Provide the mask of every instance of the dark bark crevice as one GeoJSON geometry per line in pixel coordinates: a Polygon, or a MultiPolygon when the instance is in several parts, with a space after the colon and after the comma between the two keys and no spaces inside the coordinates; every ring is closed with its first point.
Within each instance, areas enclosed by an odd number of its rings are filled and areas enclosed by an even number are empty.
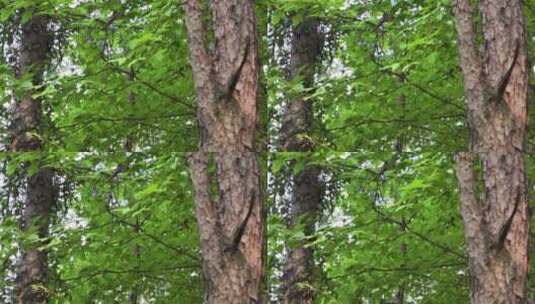
{"type": "Polygon", "coordinates": [[[460,192],[461,213],[465,228],[465,237],[468,250],[471,281],[471,303],[476,304],[508,304],[527,302],[528,247],[529,227],[528,198],[523,150],[528,116],[528,70],[522,1],[503,1],[493,0],[480,2],[479,9],[482,19],[483,46],[478,50],[473,17],[474,9],[469,0],[457,0],[454,7],[461,66],[463,72],[467,112],[467,120],[471,137],[470,151],[457,154],[456,159],[456,169],[460,192]],[[475,167],[476,161],[480,164],[480,173],[476,173],[475,167]]]}
{"type": "Polygon", "coordinates": [[[241,304],[260,303],[263,272],[264,220],[260,174],[256,144],[256,131],[258,116],[258,44],[256,34],[256,21],[254,0],[214,1],[210,3],[212,22],[216,27],[209,29],[203,18],[203,8],[198,0],[187,0],[184,4],[192,70],[196,90],[199,128],[201,132],[199,151],[190,154],[189,161],[191,176],[195,192],[196,216],[198,225],[205,283],[205,304],[232,303],[241,304]],[[213,33],[213,49],[206,48],[206,37],[213,33]]]}

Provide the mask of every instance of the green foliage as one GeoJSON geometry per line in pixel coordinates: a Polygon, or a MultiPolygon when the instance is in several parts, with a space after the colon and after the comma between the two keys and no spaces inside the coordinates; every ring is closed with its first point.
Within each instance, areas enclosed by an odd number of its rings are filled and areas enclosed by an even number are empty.
{"type": "MultiPolygon", "coordinates": [[[[430,1],[256,0],[262,71],[259,146],[268,145],[273,153],[261,154],[262,178],[266,188],[267,232],[266,276],[271,299],[279,296],[284,258],[287,249],[302,243],[315,250],[316,280],[317,303],[387,303],[402,288],[406,303],[431,304],[468,303],[469,281],[452,154],[466,148],[468,139],[454,25],[450,0],[430,1]],[[286,79],[288,30],[311,15],[320,19],[327,39],[313,88],[306,89],[300,78],[286,79]],[[314,235],[305,235],[303,225],[286,226],[289,177],[302,171],[308,164],[323,167],[327,193],[314,235]],[[314,128],[306,139],[315,143],[316,153],[276,153],[282,106],[296,95],[314,104],[314,128]]],[[[43,153],[0,153],[0,276],[0,295],[5,296],[15,284],[12,275],[19,249],[38,244],[49,251],[50,279],[45,289],[51,294],[51,303],[127,303],[132,292],[141,295],[147,303],[202,303],[203,281],[192,190],[187,170],[186,153],[197,149],[198,136],[194,89],[190,66],[182,1],[158,0],[37,1],[33,0],[0,0],[0,37],[4,51],[0,58],[0,120],[1,148],[7,150],[11,100],[33,90],[32,97],[42,101],[43,134],[28,134],[40,137],[46,144],[43,153]],[[16,78],[7,50],[17,45],[8,39],[16,36],[19,23],[32,17],[29,8],[53,18],[55,44],[43,85],[34,85],[29,74],[16,78]],[[24,179],[45,167],[55,170],[58,195],[48,239],[40,239],[35,228],[22,232],[18,224],[24,179]]],[[[535,31],[535,0],[525,1],[528,33],[535,31]]],[[[527,158],[529,180],[535,179],[533,158],[527,158]]],[[[528,147],[533,147],[534,129],[529,128],[528,147]]],[[[529,283],[529,294],[535,294],[535,282],[529,283]]]]}
{"type": "Polygon", "coordinates": [[[161,155],[134,153],[127,155],[101,155],[96,157],[79,154],[75,155],[76,162],[88,164],[78,169],[85,174],[73,174],[72,178],[77,184],[77,197],[72,198],[70,210],[52,233],[54,239],[58,240],[53,251],[53,259],[59,263],[55,275],[61,284],[54,288],[55,303],[85,303],[91,301],[101,301],[106,304],[115,301],[126,302],[132,290],[137,290],[150,303],[176,303],[188,298],[188,303],[201,303],[201,275],[197,249],[197,239],[189,179],[182,154],[161,155]],[[121,173],[115,174],[117,166],[116,159],[127,167],[121,173]]]}

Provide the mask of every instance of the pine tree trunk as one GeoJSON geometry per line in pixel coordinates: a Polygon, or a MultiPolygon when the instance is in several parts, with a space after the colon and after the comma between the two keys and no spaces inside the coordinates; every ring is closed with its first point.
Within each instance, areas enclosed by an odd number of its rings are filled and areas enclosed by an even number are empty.
{"type": "MultiPolygon", "coordinates": [[[[293,177],[292,194],[290,205],[289,226],[292,227],[298,224],[303,224],[305,236],[313,235],[317,216],[319,212],[322,195],[322,184],[320,180],[321,169],[317,166],[307,166],[299,173],[293,177]]],[[[283,298],[283,304],[313,304],[316,297],[314,260],[312,247],[306,247],[304,243],[289,249],[283,276],[284,291],[283,298]]],[[[292,29],[292,35],[289,74],[290,79],[301,77],[305,88],[312,88],[314,81],[315,69],[319,60],[322,42],[322,36],[319,29],[320,23],[317,19],[311,17],[292,29]]],[[[305,100],[301,95],[289,101],[283,114],[281,130],[281,145],[283,151],[308,153],[313,151],[314,144],[311,138],[313,119],[313,103],[309,100],[305,100]]]]}
{"type": "MultiPolygon", "coordinates": [[[[26,177],[26,189],[21,219],[21,230],[27,230],[31,227],[36,227],[40,239],[48,238],[48,229],[51,210],[54,203],[55,191],[53,185],[53,172],[46,168],[40,168],[35,174],[26,177]]],[[[35,14],[22,27],[20,62],[18,76],[23,77],[31,73],[34,86],[42,85],[43,72],[45,67],[50,43],[49,34],[47,30],[48,18],[35,14]]],[[[42,134],[41,111],[40,100],[33,98],[34,90],[28,90],[17,104],[10,124],[11,138],[11,151],[19,153],[41,152],[43,144],[40,134],[42,134]]],[[[18,275],[17,298],[19,304],[48,303],[47,281],[48,266],[46,249],[38,249],[45,244],[40,241],[23,248],[23,252],[21,269],[18,275]]]]}
{"type": "Polygon", "coordinates": [[[197,96],[197,107],[200,132],[200,150],[190,155],[190,171],[195,192],[196,214],[199,230],[205,285],[205,303],[212,304],[230,303],[237,304],[261,303],[264,227],[260,173],[255,145],[258,105],[258,47],[256,28],[255,6],[253,0],[210,1],[213,28],[207,29],[202,7],[197,0],[187,0],[184,5],[189,39],[190,56],[197,96]],[[205,39],[213,31],[213,48],[208,49],[205,39]]]}
{"type": "Polygon", "coordinates": [[[455,5],[456,26],[458,31],[461,66],[463,71],[468,120],[471,136],[471,151],[458,154],[456,158],[461,201],[461,212],[465,228],[465,236],[468,250],[471,282],[471,303],[476,304],[501,304],[526,303],[526,285],[528,270],[528,240],[529,226],[528,199],[523,152],[527,122],[528,84],[528,71],[524,25],[521,0],[502,1],[498,0],[481,1],[479,9],[482,18],[483,46],[480,51],[477,45],[472,8],[468,0],[458,0],[455,5]],[[476,173],[473,166],[477,161],[481,166],[481,173],[476,173]]]}

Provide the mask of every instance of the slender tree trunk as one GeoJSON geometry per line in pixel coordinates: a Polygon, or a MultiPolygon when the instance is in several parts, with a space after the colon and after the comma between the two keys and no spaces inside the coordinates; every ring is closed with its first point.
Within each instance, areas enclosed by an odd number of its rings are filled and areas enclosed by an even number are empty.
{"type": "MultiPolygon", "coordinates": [[[[320,24],[319,20],[315,18],[309,18],[292,28],[291,50],[288,71],[288,78],[291,80],[299,77],[302,81],[305,88],[312,88],[314,84],[314,78],[321,51],[322,43],[323,38],[319,28],[320,24]]],[[[282,119],[281,134],[281,147],[283,151],[302,152],[313,151],[314,145],[310,139],[310,134],[312,130],[313,118],[313,104],[310,100],[306,100],[301,96],[294,96],[285,107],[282,119]]]]}
{"type": "MultiPolygon", "coordinates": [[[[53,172],[46,168],[41,168],[34,174],[27,177],[21,221],[22,230],[27,230],[31,227],[36,227],[40,239],[48,238],[48,229],[51,210],[54,203],[55,191],[53,185],[53,172]]],[[[47,26],[49,21],[47,17],[39,15],[35,14],[22,27],[19,77],[24,77],[31,73],[34,86],[41,85],[48,54],[50,40],[47,26]]],[[[35,90],[26,91],[16,106],[10,126],[11,134],[11,151],[19,153],[40,152],[43,145],[42,138],[41,107],[40,100],[31,97],[35,90]]],[[[23,248],[22,266],[18,275],[17,300],[19,304],[47,303],[48,293],[46,288],[48,267],[46,249],[38,249],[45,244],[40,241],[23,248]]]]}
{"type": "MultiPolygon", "coordinates": [[[[393,159],[392,166],[396,166],[397,160],[403,157],[404,141],[405,136],[404,135],[405,126],[402,122],[400,132],[396,140],[395,147],[395,152],[396,154],[393,159]]],[[[405,293],[406,285],[404,281],[401,281],[397,291],[395,295],[393,303],[396,304],[405,304],[405,293]]],[[[398,102],[400,107],[402,121],[406,120],[405,119],[405,113],[406,97],[405,95],[401,95],[398,102]]],[[[400,245],[400,251],[402,255],[403,262],[401,266],[405,267],[406,258],[408,250],[408,244],[403,241],[400,245]]],[[[406,216],[402,216],[399,227],[400,233],[405,234],[407,231],[407,221],[405,217],[406,216]]],[[[405,80],[401,80],[401,85],[404,85],[405,80]]]]}
{"type": "MultiPolygon", "coordinates": [[[[320,180],[321,169],[317,166],[307,166],[293,178],[292,193],[290,208],[289,221],[290,228],[298,224],[303,224],[305,236],[312,235],[320,207],[323,186],[320,180]]],[[[317,19],[311,17],[292,29],[292,41],[289,68],[289,79],[299,77],[303,79],[305,89],[313,87],[315,70],[318,62],[322,44],[322,36],[319,29],[320,23],[317,19]]],[[[284,292],[283,303],[288,304],[300,303],[305,304],[313,303],[316,297],[314,260],[312,247],[307,247],[303,243],[289,250],[283,275],[284,292]]],[[[304,100],[303,96],[299,96],[289,102],[284,111],[281,132],[281,145],[283,151],[300,152],[311,152],[314,148],[314,144],[311,138],[313,119],[313,103],[309,100],[304,100]]]]}
{"type": "Polygon", "coordinates": [[[213,28],[208,28],[204,21],[203,8],[197,0],[186,0],[184,5],[189,39],[190,56],[197,96],[197,105],[200,134],[200,150],[190,155],[190,171],[195,192],[196,214],[199,229],[205,287],[205,303],[214,304],[228,303],[239,304],[260,303],[262,278],[264,230],[260,173],[255,144],[258,107],[258,48],[254,0],[244,0],[210,1],[213,28]],[[212,36],[213,48],[208,49],[206,38],[212,36]]]}
{"type": "MultiPolygon", "coordinates": [[[[142,281],[141,276],[137,278],[138,281],[134,283],[134,285],[128,296],[128,304],[138,304],[140,300],[140,284],[138,282],[142,281]]],[[[127,156],[133,151],[135,146],[134,139],[134,132],[128,134],[124,144],[124,150],[127,156]]],[[[140,257],[141,253],[141,246],[136,243],[133,249],[133,254],[135,259],[135,263],[134,270],[139,271],[141,262],[142,262],[140,257]]],[[[136,94],[132,91],[128,92],[127,100],[129,105],[134,106],[136,99],[136,94]]],[[[139,216],[136,216],[135,223],[133,227],[134,233],[139,234],[141,226],[139,216]]],[[[127,78],[129,82],[134,83],[135,79],[135,70],[131,67],[127,78]]],[[[126,171],[129,165],[127,160],[123,165],[126,171]]]]}
{"type": "Polygon", "coordinates": [[[479,9],[482,19],[483,45],[480,50],[477,44],[472,8],[469,0],[458,0],[455,4],[456,27],[458,32],[461,67],[463,71],[468,120],[471,136],[470,152],[459,153],[456,157],[461,203],[461,212],[465,228],[465,236],[468,249],[471,281],[471,303],[476,304],[487,304],[526,303],[526,285],[528,269],[528,240],[529,224],[528,203],[523,148],[528,114],[527,110],[528,96],[528,71],[524,25],[521,0],[502,1],[498,0],[481,1],[479,9]],[[474,172],[475,161],[481,164],[481,174],[474,172]]]}
{"type": "MultiPolygon", "coordinates": [[[[138,304],[140,300],[140,285],[142,285],[137,282],[142,281],[142,278],[140,274],[136,282],[135,282],[133,287],[129,294],[128,299],[128,304],[138,304]]],[[[135,258],[135,264],[134,269],[135,271],[139,271],[141,262],[140,260],[141,248],[138,244],[135,244],[133,249],[133,253],[135,258]]],[[[136,222],[134,227],[134,233],[139,234],[140,228],[139,218],[136,218],[136,222]]]]}
{"type": "MultiPolygon", "coordinates": [[[[405,302],[405,289],[406,287],[404,282],[400,282],[400,284],[396,293],[394,297],[393,302],[395,304],[404,304],[405,302]]],[[[400,250],[401,252],[403,257],[403,261],[405,262],[408,248],[407,244],[404,241],[400,246],[400,250]]],[[[405,228],[406,223],[405,218],[402,218],[400,228],[400,232],[405,234],[406,230],[406,226],[405,228]]],[[[401,267],[405,267],[405,263],[403,263],[401,267]]]]}

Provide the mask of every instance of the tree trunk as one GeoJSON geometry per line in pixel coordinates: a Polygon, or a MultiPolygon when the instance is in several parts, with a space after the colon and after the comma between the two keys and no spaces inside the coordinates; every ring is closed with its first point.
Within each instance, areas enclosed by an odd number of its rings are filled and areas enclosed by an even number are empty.
{"type": "MultiPolygon", "coordinates": [[[[48,229],[51,210],[54,200],[55,195],[52,184],[52,178],[53,174],[51,170],[42,168],[34,175],[28,177],[27,185],[27,189],[21,225],[23,230],[27,230],[32,226],[37,227],[38,235],[40,239],[48,238],[48,229]]],[[[46,249],[38,249],[38,247],[45,245],[45,242],[41,241],[29,245],[32,247],[23,249],[23,255],[22,268],[18,276],[18,304],[39,304],[48,302],[47,278],[48,270],[47,253],[46,249]]]]}
{"type": "MultiPolygon", "coordinates": [[[[55,192],[53,185],[53,172],[46,168],[40,168],[37,172],[26,179],[26,189],[21,219],[21,230],[27,230],[31,227],[35,227],[41,240],[48,237],[49,218],[54,204],[55,192]]],[[[18,77],[24,77],[31,73],[34,86],[42,85],[43,72],[47,61],[50,40],[47,26],[49,21],[47,17],[35,14],[22,27],[20,62],[18,77]]],[[[10,126],[11,136],[11,151],[20,153],[41,152],[43,144],[42,139],[41,107],[40,100],[33,98],[35,90],[29,89],[22,97],[16,106],[10,126]]],[[[23,248],[22,266],[18,275],[17,298],[19,304],[47,303],[48,293],[46,288],[48,267],[46,249],[38,249],[44,245],[44,241],[39,241],[23,248]]]]}
{"type": "MultiPolygon", "coordinates": [[[[312,247],[306,247],[306,242],[302,242],[289,250],[283,274],[284,288],[283,303],[288,304],[298,304],[296,303],[310,304],[314,303],[316,296],[315,278],[314,251],[312,247]]],[[[290,228],[299,224],[303,226],[305,236],[310,236],[314,234],[314,228],[319,211],[322,195],[322,185],[319,179],[321,171],[318,166],[312,166],[305,169],[294,178],[290,215],[290,228]]]]}
{"type": "Polygon", "coordinates": [[[457,175],[459,182],[462,214],[468,251],[471,281],[471,303],[476,304],[487,304],[526,303],[526,284],[528,269],[528,239],[529,225],[528,202],[523,149],[528,114],[527,110],[528,96],[528,71],[524,25],[521,0],[502,1],[498,0],[481,1],[479,9],[482,17],[483,46],[480,51],[477,45],[472,8],[468,0],[458,0],[455,5],[456,26],[458,31],[460,56],[464,80],[468,120],[471,136],[471,151],[458,154],[456,158],[457,175]],[[481,165],[481,174],[474,173],[474,164],[477,160],[481,165]]]}
{"type": "Polygon", "coordinates": [[[213,28],[207,29],[202,7],[197,0],[187,0],[184,5],[189,39],[190,56],[197,96],[197,109],[200,132],[200,150],[190,155],[190,171],[195,192],[196,214],[199,230],[205,285],[205,303],[212,304],[228,303],[239,304],[260,303],[263,266],[262,254],[264,233],[260,173],[255,146],[258,93],[258,48],[254,0],[244,0],[210,1],[213,28]],[[213,48],[208,49],[205,38],[213,36],[213,48]]]}
{"type": "MultiPolygon", "coordinates": [[[[323,37],[320,32],[320,22],[315,18],[308,18],[292,29],[291,50],[288,71],[288,75],[289,81],[298,77],[302,79],[304,89],[312,88],[314,84],[315,71],[320,58],[323,37]]],[[[300,152],[312,151],[314,148],[314,144],[309,137],[312,130],[313,116],[313,104],[310,100],[306,100],[301,96],[294,96],[285,107],[282,120],[280,144],[283,151],[300,152]]]]}
{"type": "MultiPolygon", "coordinates": [[[[306,236],[313,235],[317,216],[319,212],[322,195],[322,184],[320,180],[321,169],[317,166],[307,166],[293,178],[292,193],[289,218],[289,226],[293,227],[298,224],[302,224],[306,236]]],[[[319,60],[322,43],[322,36],[319,29],[320,23],[317,19],[309,18],[292,29],[292,41],[289,68],[289,79],[302,78],[305,89],[313,87],[316,66],[319,60]]],[[[305,246],[305,241],[289,250],[283,275],[284,292],[283,297],[283,303],[288,304],[300,303],[305,304],[314,303],[316,296],[313,248],[305,246]]],[[[303,96],[299,96],[289,101],[283,114],[281,130],[281,145],[283,151],[308,153],[314,150],[314,144],[311,136],[313,120],[313,105],[311,101],[304,100],[303,96]]]]}

